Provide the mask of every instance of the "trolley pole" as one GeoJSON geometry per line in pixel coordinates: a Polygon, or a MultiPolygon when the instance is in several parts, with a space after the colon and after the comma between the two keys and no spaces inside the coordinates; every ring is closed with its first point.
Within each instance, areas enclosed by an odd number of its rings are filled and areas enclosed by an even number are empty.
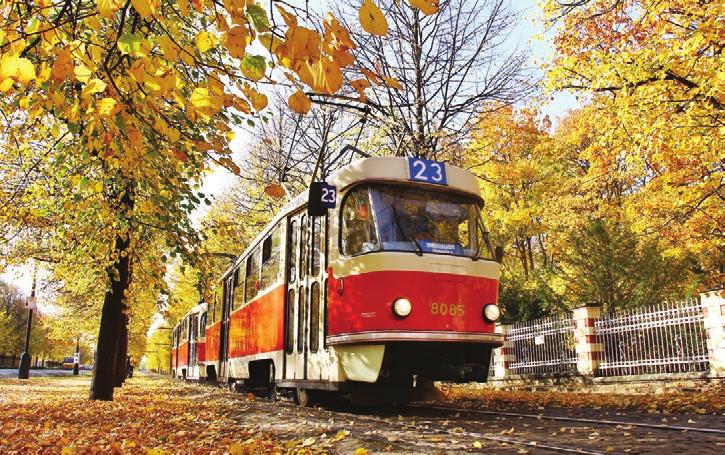
{"type": "Polygon", "coordinates": [[[73,376],[78,376],[79,374],[79,363],[80,359],[79,342],[80,335],[78,335],[77,338],[76,350],[75,351],[74,357],[73,376]]]}
{"type": "Polygon", "coordinates": [[[35,296],[36,292],[36,282],[37,266],[36,266],[33,273],[33,278],[30,298],[26,302],[28,313],[24,351],[21,356],[18,371],[18,379],[29,379],[31,359],[30,350],[30,338],[32,323],[33,310],[36,306],[35,296]]]}

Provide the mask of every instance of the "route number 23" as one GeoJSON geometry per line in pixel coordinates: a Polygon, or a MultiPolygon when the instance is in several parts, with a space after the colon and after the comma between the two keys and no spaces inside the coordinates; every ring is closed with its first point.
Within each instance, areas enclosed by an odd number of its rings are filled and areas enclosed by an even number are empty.
{"type": "Polygon", "coordinates": [[[414,181],[437,184],[446,185],[447,183],[445,164],[440,162],[418,158],[408,158],[408,162],[410,175],[410,180],[414,181]]]}
{"type": "Polygon", "coordinates": [[[337,196],[336,187],[330,185],[324,184],[321,188],[320,203],[321,207],[328,208],[334,208],[336,205],[336,198],[337,196]]]}

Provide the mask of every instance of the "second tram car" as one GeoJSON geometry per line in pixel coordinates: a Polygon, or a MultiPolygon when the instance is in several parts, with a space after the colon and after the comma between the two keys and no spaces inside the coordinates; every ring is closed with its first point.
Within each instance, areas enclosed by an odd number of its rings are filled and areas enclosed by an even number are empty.
{"type": "Polygon", "coordinates": [[[171,358],[172,376],[191,379],[200,379],[205,377],[206,373],[205,363],[206,359],[206,340],[205,335],[207,320],[207,303],[201,303],[187,312],[172,332],[172,343],[171,358]]]}
{"type": "MultiPolygon", "coordinates": [[[[288,203],[223,275],[217,299],[209,303],[205,334],[205,357],[198,356],[196,366],[177,352],[176,376],[203,377],[232,384],[240,382],[292,389],[297,403],[306,404],[311,391],[322,390],[397,394],[425,381],[483,381],[487,378],[492,348],[502,344],[502,337],[493,330],[499,315],[497,304],[500,264],[495,260],[480,215],[483,202],[475,176],[459,168],[441,163],[413,158],[375,157],[362,159],[342,168],[331,177],[321,197],[337,203],[325,216],[308,216],[306,192],[288,203]]],[[[191,343],[192,319],[182,321],[180,337],[191,343]]],[[[185,350],[178,342],[178,352],[185,350]]]]}

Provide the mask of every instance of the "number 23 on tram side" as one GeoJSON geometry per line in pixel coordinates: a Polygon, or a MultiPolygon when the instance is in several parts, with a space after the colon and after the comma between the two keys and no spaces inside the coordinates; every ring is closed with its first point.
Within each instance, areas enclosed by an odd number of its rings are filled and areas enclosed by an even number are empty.
{"type": "Polygon", "coordinates": [[[433,381],[486,381],[492,348],[502,345],[501,335],[494,332],[494,323],[499,317],[497,301],[500,264],[495,261],[479,214],[483,203],[475,176],[456,167],[417,158],[377,157],[358,160],[338,171],[312,195],[320,199],[308,201],[306,192],[288,203],[222,277],[219,296],[209,305],[205,367],[201,373],[211,380],[292,390],[297,403],[306,404],[312,394],[319,390],[403,396],[415,386],[433,381]],[[323,216],[308,216],[322,206],[334,207],[323,216]]]}

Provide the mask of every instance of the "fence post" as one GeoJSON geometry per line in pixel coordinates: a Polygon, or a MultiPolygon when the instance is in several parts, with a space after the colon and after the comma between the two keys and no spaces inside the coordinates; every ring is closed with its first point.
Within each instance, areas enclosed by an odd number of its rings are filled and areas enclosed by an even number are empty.
{"type": "Polygon", "coordinates": [[[575,323],[574,336],[576,346],[577,360],[577,370],[579,374],[587,376],[592,376],[597,374],[600,362],[603,352],[603,346],[599,341],[595,331],[595,321],[601,317],[601,306],[585,305],[574,309],[572,317],[575,323]]]}
{"type": "Polygon", "coordinates": [[[511,325],[499,324],[495,325],[495,332],[498,333],[503,334],[504,338],[503,344],[500,348],[496,348],[493,352],[494,359],[493,363],[494,367],[494,372],[493,377],[496,379],[503,379],[510,376],[509,364],[515,360],[513,345],[513,341],[506,340],[506,335],[511,325]]]}
{"type": "Polygon", "coordinates": [[[725,290],[720,289],[701,293],[701,305],[703,309],[704,319],[704,327],[706,331],[708,353],[710,369],[710,375],[714,377],[725,377],[725,299],[723,295],[725,290]]]}

